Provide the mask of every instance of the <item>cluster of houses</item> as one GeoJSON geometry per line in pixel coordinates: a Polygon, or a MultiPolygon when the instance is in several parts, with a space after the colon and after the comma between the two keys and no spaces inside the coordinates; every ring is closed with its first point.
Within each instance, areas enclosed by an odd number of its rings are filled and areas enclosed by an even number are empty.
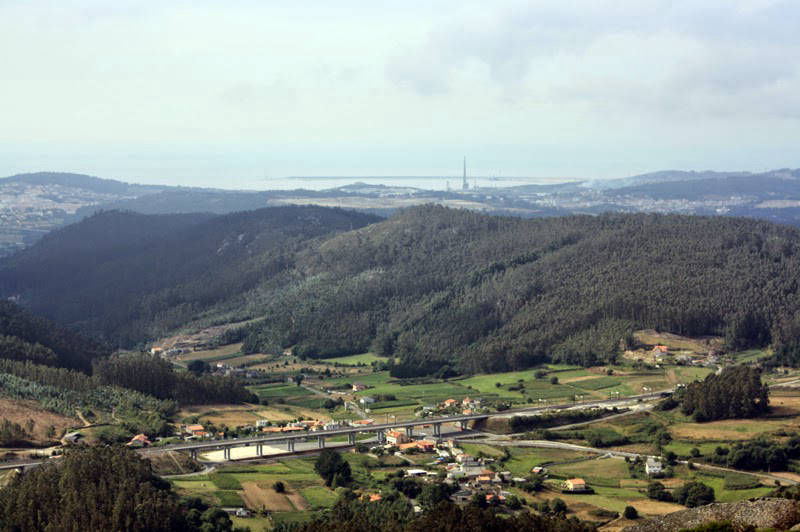
{"type": "Polygon", "coordinates": [[[450,398],[434,406],[424,406],[416,415],[426,417],[433,415],[458,414],[468,415],[485,411],[484,406],[484,401],[479,398],[474,398],[466,397],[461,400],[450,398]]]}

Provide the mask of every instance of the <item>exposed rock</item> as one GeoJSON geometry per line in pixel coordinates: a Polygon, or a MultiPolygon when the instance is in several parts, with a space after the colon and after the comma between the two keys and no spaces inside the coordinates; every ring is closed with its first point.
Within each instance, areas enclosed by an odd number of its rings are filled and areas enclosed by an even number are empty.
{"type": "Polygon", "coordinates": [[[693,528],[712,521],[729,521],[737,528],[744,528],[750,526],[780,530],[788,530],[800,522],[800,501],[775,498],[766,498],[732,503],[716,503],[692,509],[683,510],[645,521],[625,528],[623,532],[669,532],[689,528],[693,528]]]}

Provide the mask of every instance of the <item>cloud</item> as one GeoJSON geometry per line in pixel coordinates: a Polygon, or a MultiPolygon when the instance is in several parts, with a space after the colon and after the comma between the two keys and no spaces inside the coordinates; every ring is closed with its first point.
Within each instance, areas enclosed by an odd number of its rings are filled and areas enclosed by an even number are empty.
{"type": "Polygon", "coordinates": [[[542,2],[507,4],[492,15],[469,12],[430,32],[422,46],[407,48],[387,61],[387,78],[399,87],[428,96],[458,89],[454,82],[466,71],[486,79],[473,78],[473,84],[489,83],[517,93],[547,87],[554,102],[578,100],[584,103],[648,108],[652,111],[723,114],[766,114],[796,118],[800,79],[796,58],[800,52],[800,35],[796,30],[796,21],[800,19],[800,3],[788,1],[629,1],[581,0],[567,3],[542,2]]]}

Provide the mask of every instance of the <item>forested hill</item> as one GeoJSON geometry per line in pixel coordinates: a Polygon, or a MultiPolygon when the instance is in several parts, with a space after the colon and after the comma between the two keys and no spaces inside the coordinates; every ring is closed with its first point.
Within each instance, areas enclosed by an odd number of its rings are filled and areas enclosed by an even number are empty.
{"type": "Polygon", "coordinates": [[[77,334],[66,327],[57,325],[50,321],[33,315],[9,301],[0,301],[0,358],[23,361],[86,371],[91,369],[93,359],[109,354],[109,350],[95,341],[77,334]]]}
{"type": "MultiPolygon", "coordinates": [[[[301,356],[320,357],[375,350],[401,359],[392,371],[398,377],[445,371],[495,371],[525,367],[546,359],[591,364],[614,357],[635,328],[656,328],[680,334],[724,334],[735,349],[771,343],[780,346],[800,344],[800,286],[800,230],[763,222],[733,218],[622,214],[525,220],[487,216],[473,212],[428,206],[410,209],[380,223],[370,216],[323,208],[268,209],[208,219],[138,253],[94,263],[91,253],[78,252],[66,263],[82,265],[68,268],[56,283],[49,280],[50,270],[58,264],[58,256],[40,268],[20,255],[0,272],[2,291],[20,293],[27,305],[65,321],[99,331],[123,344],[139,341],[201,317],[207,321],[264,318],[228,335],[228,340],[244,340],[247,351],[275,351],[292,346],[301,356]]],[[[46,257],[47,247],[30,250],[46,257]]],[[[55,246],[45,240],[38,246],[55,246]]]]}
{"type": "Polygon", "coordinates": [[[78,223],[53,232],[33,246],[0,262],[0,289],[5,296],[17,296],[24,305],[37,313],[103,337],[117,345],[128,346],[163,333],[194,319],[199,312],[255,288],[262,280],[290,270],[295,252],[306,241],[334,232],[351,230],[380,219],[373,216],[337,209],[289,206],[263,209],[218,216],[206,214],[148,215],[115,211],[101,212],[78,223]]]}

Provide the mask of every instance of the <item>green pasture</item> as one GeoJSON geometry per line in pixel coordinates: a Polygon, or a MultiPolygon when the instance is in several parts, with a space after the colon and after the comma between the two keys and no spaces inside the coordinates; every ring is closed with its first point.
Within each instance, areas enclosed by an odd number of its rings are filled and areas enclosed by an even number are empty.
{"type": "Polygon", "coordinates": [[[345,365],[356,366],[364,364],[369,366],[373,362],[384,362],[388,360],[386,357],[381,357],[371,353],[365,353],[361,354],[333,358],[321,359],[318,362],[327,363],[336,363],[345,365]]]}

